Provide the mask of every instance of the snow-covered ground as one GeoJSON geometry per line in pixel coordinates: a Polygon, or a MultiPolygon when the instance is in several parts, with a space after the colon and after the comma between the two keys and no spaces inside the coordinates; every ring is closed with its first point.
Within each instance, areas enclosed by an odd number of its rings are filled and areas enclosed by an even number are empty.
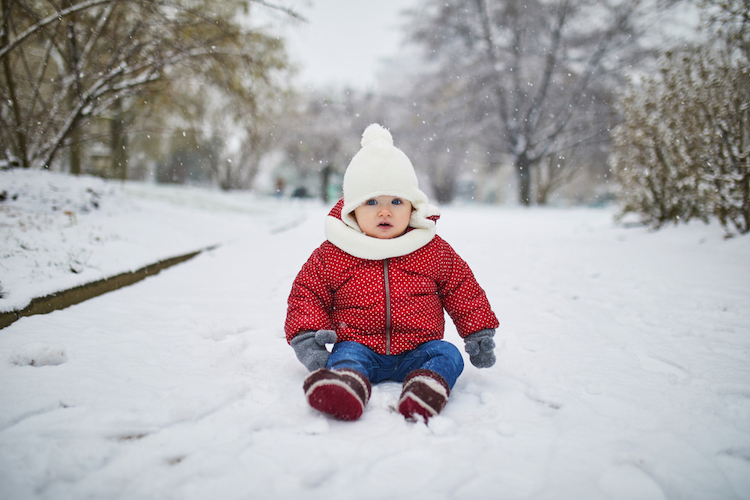
{"type": "MultiPolygon", "coordinates": [[[[325,207],[315,202],[295,203],[206,190],[115,183],[34,172],[0,172],[0,191],[9,193],[0,205],[0,311],[18,309],[34,297],[143,266],[168,257],[215,245],[220,247],[133,285],[54,313],[23,318],[0,331],[0,498],[248,499],[253,498],[358,499],[750,499],[750,237],[725,240],[719,225],[691,224],[655,232],[614,226],[610,209],[525,209],[477,206],[444,207],[438,230],[471,265],[501,320],[497,365],[481,371],[468,364],[442,414],[426,424],[410,423],[391,410],[401,389],[394,382],[376,386],[363,419],[353,423],[334,421],[312,411],[304,401],[301,385],[306,372],[284,340],[282,328],[290,283],[311,251],[322,241],[325,207]]],[[[447,338],[462,345],[451,327],[447,338]]]]}
{"type": "Polygon", "coordinates": [[[0,171],[0,220],[0,312],[23,309],[33,297],[41,297],[82,284],[136,270],[160,260],[189,253],[223,243],[230,243],[248,231],[275,232],[301,222],[306,213],[287,203],[253,197],[247,193],[221,194],[207,190],[132,183],[109,182],[93,177],[76,177],[46,172],[0,171]]]}

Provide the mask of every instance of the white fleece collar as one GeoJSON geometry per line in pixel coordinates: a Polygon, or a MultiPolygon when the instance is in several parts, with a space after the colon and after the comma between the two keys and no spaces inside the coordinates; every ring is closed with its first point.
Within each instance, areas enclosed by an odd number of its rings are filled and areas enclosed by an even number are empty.
{"type": "MultiPolygon", "coordinates": [[[[325,235],[330,242],[344,251],[356,257],[368,260],[381,260],[406,255],[428,244],[435,237],[436,229],[434,220],[426,219],[425,227],[411,230],[399,237],[390,239],[380,239],[368,236],[359,230],[347,225],[339,218],[329,215],[325,221],[325,235]]],[[[435,207],[429,207],[434,209],[435,215],[440,214],[435,207]]]]}

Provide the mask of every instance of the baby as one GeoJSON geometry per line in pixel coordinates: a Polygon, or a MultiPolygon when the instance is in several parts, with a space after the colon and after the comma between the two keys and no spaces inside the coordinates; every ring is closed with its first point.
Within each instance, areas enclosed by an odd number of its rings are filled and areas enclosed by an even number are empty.
{"type": "Polygon", "coordinates": [[[331,211],[325,221],[326,241],[314,251],[295,279],[289,298],[285,330],[287,339],[299,359],[311,372],[303,386],[309,404],[317,410],[342,420],[356,420],[362,415],[370,396],[372,384],[390,380],[404,383],[397,410],[408,420],[426,420],[442,411],[464,366],[462,355],[452,343],[444,341],[444,310],[448,312],[464,342],[472,364],[481,368],[493,366],[495,359],[493,338],[498,321],[482,289],[468,266],[444,239],[436,235],[436,222],[440,214],[419,188],[414,168],[406,155],[394,146],[391,133],[374,123],[363,132],[362,148],[352,159],[344,175],[343,198],[331,211]],[[325,344],[334,344],[330,354],[325,344]]]}

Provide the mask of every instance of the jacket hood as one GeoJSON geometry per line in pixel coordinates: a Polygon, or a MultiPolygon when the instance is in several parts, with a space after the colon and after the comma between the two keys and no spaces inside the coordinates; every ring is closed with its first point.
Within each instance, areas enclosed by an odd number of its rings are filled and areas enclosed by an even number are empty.
{"type": "Polygon", "coordinates": [[[350,214],[343,214],[344,199],[341,199],[331,210],[325,221],[325,235],[330,242],[342,250],[356,257],[368,260],[381,260],[406,255],[428,244],[434,237],[436,233],[436,222],[440,216],[439,209],[427,203],[421,215],[418,228],[411,223],[405,234],[395,238],[387,239],[380,239],[368,236],[359,229],[358,225],[345,222],[343,217],[350,214]]]}

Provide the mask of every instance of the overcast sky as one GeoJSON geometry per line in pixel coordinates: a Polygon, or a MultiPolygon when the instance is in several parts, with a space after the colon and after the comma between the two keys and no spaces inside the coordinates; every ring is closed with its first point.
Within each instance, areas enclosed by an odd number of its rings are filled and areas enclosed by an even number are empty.
{"type": "Polygon", "coordinates": [[[416,4],[419,0],[312,0],[312,5],[297,4],[294,8],[310,22],[288,29],[289,52],[300,67],[300,83],[304,85],[334,85],[338,87],[350,86],[362,89],[374,88],[377,73],[382,69],[381,61],[398,54],[403,36],[401,28],[405,20],[399,12],[416,4]]]}
{"type": "MultiPolygon", "coordinates": [[[[366,90],[373,89],[384,66],[383,62],[403,52],[403,27],[407,19],[399,13],[406,9],[418,6],[423,0],[288,0],[280,3],[290,6],[308,20],[306,24],[297,23],[286,27],[284,32],[291,58],[300,68],[298,83],[303,86],[310,85],[316,87],[332,85],[339,88],[348,86],[366,90]]],[[[663,18],[651,20],[655,24],[653,32],[657,40],[666,33],[675,36],[692,34],[698,18],[697,7],[691,4],[682,4],[679,9],[663,18]]]]}

